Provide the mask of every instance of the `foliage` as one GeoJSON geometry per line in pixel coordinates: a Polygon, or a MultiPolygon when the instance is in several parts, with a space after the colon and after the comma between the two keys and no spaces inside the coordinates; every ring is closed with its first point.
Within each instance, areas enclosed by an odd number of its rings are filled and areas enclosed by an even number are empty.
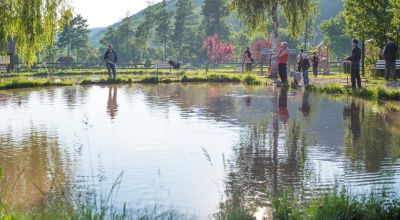
{"type": "Polygon", "coordinates": [[[312,219],[316,220],[329,219],[368,219],[372,220],[389,219],[398,219],[400,216],[400,200],[397,198],[392,198],[384,192],[378,193],[371,192],[369,195],[360,195],[358,196],[352,195],[347,191],[343,190],[340,192],[332,191],[317,195],[312,197],[308,203],[300,203],[291,198],[286,191],[283,195],[275,198],[273,203],[275,219],[312,219]]]}
{"type": "Polygon", "coordinates": [[[338,57],[343,58],[346,54],[347,56],[351,47],[351,41],[350,37],[346,36],[345,29],[345,21],[344,17],[342,13],[340,13],[334,18],[332,18],[328,20],[323,21],[319,26],[319,29],[323,32],[324,36],[324,39],[327,43],[331,53],[338,57]]]}
{"type": "Polygon", "coordinates": [[[296,37],[299,35],[300,31],[305,25],[304,25],[308,15],[307,13],[314,7],[315,3],[311,0],[295,0],[291,1],[279,0],[232,0],[231,5],[232,9],[234,9],[249,28],[253,30],[258,28],[259,25],[263,24],[264,21],[271,17],[273,21],[273,31],[277,38],[278,36],[278,30],[279,26],[278,19],[278,8],[282,9],[285,20],[286,20],[289,34],[296,37]]]}
{"type": "Polygon", "coordinates": [[[58,81],[54,81],[49,79],[34,79],[36,80],[21,78],[16,78],[12,79],[7,79],[0,82],[0,89],[8,89],[25,88],[38,87],[59,86],[66,86],[73,85],[72,81],[68,79],[58,81]]]}
{"type": "Polygon", "coordinates": [[[261,81],[257,75],[253,74],[244,74],[242,78],[242,79],[244,83],[244,84],[251,85],[257,85],[261,84],[261,81]]]}
{"type": "Polygon", "coordinates": [[[262,51],[264,49],[271,49],[272,47],[272,45],[270,41],[263,39],[257,39],[257,40],[253,42],[251,47],[252,55],[254,58],[258,59],[262,58],[261,50],[262,51]]]}
{"type": "Polygon", "coordinates": [[[167,11],[167,5],[166,0],[163,0],[159,6],[157,16],[159,18],[156,22],[155,37],[156,44],[159,45],[164,48],[164,52],[163,61],[167,60],[168,48],[168,46],[170,46],[172,30],[171,23],[171,15],[172,14],[167,11]]]}
{"type": "Polygon", "coordinates": [[[363,89],[354,90],[338,85],[334,85],[318,86],[310,85],[305,88],[309,91],[314,91],[332,94],[345,95],[350,95],[369,99],[373,99],[396,100],[400,100],[400,89],[390,89],[382,87],[362,88],[363,89]]]}
{"type": "Polygon", "coordinates": [[[228,40],[230,33],[230,28],[228,24],[229,13],[227,3],[226,5],[226,0],[205,0],[202,8],[203,22],[204,29],[206,36],[211,36],[216,33],[224,40],[228,40]]]}
{"type": "Polygon", "coordinates": [[[372,39],[371,44],[377,47],[382,48],[386,41],[386,35],[394,31],[394,26],[391,25],[393,15],[390,10],[391,6],[389,1],[361,0],[345,0],[344,3],[345,8],[343,14],[345,19],[346,25],[346,33],[350,36],[358,38],[361,40],[365,40],[372,39]]]}
{"type": "MultiPolygon", "coordinates": [[[[59,34],[57,42],[57,46],[62,49],[67,48],[67,55],[70,56],[70,50],[76,50],[76,61],[79,62],[80,54],[84,51],[90,49],[89,44],[88,34],[89,32],[88,27],[87,20],[80,15],[76,15],[70,20],[64,26],[61,33],[59,34]]],[[[65,19],[69,19],[67,16],[65,19]]]]}
{"type": "Polygon", "coordinates": [[[209,36],[204,42],[204,47],[207,51],[207,55],[210,61],[214,63],[219,63],[231,61],[233,57],[234,50],[234,46],[230,44],[224,44],[220,42],[220,39],[218,34],[217,33],[212,36],[209,36]]]}
{"type": "Polygon", "coordinates": [[[57,25],[57,18],[60,9],[64,2],[63,0],[38,0],[22,1],[0,0],[1,9],[0,12],[0,47],[3,54],[6,52],[7,45],[9,38],[12,38],[18,46],[19,59],[26,60],[28,64],[32,64],[35,59],[36,52],[40,51],[48,45],[53,44],[55,37],[55,32],[57,25]]]}
{"type": "Polygon", "coordinates": [[[175,20],[174,24],[175,28],[173,36],[173,44],[175,48],[177,56],[177,61],[182,61],[185,56],[190,56],[196,49],[194,48],[201,48],[201,45],[196,45],[196,42],[201,44],[201,39],[199,43],[199,37],[200,33],[195,29],[198,28],[198,15],[194,11],[193,0],[177,0],[176,5],[175,20]]]}

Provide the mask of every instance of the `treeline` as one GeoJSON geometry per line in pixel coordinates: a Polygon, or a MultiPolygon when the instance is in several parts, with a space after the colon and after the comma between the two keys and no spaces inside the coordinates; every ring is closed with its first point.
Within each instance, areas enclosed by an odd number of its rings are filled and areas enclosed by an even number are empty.
{"type": "MultiPolygon", "coordinates": [[[[237,10],[231,10],[229,1],[223,0],[204,0],[201,7],[195,7],[195,0],[180,0],[168,1],[164,0],[159,3],[151,5],[142,11],[139,16],[127,16],[120,22],[109,27],[101,37],[99,48],[93,48],[89,43],[89,32],[87,22],[82,16],[73,14],[70,10],[64,11],[59,22],[55,45],[46,47],[48,48],[41,52],[36,62],[58,62],[60,57],[72,57],[75,62],[95,64],[93,63],[103,63],[102,58],[107,44],[112,44],[118,53],[119,63],[152,63],[156,60],[172,60],[187,64],[201,65],[207,62],[239,62],[244,48],[250,46],[253,52],[258,53],[261,45],[270,45],[269,34],[272,25],[268,17],[264,18],[262,23],[258,24],[258,28],[249,28],[247,23],[237,15],[237,10]]],[[[318,42],[318,35],[317,24],[319,20],[318,8],[303,12],[308,14],[308,20],[307,45],[304,45],[305,25],[299,25],[296,38],[290,34],[290,28],[283,8],[279,8],[278,14],[279,18],[279,32],[280,40],[289,42],[290,48],[301,48],[305,46],[312,50],[318,42]]],[[[324,4],[325,0],[320,2],[324,4]]]]}
{"type": "MultiPolygon", "coordinates": [[[[222,41],[229,42],[236,41],[232,35],[233,26],[230,22],[230,16],[227,3],[223,0],[205,0],[203,4],[202,10],[196,10],[193,0],[177,0],[173,7],[168,7],[166,0],[148,7],[143,12],[143,17],[139,20],[134,20],[130,17],[125,18],[117,27],[110,27],[100,41],[101,45],[113,44],[115,49],[119,54],[120,62],[127,63],[143,63],[155,60],[174,60],[185,63],[200,63],[206,61],[206,52],[203,44],[207,37],[217,33],[220,37],[222,41]],[[174,8],[174,10],[168,9],[174,8]]],[[[105,48],[100,48],[99,52],[103,52],[105,48]]]]}

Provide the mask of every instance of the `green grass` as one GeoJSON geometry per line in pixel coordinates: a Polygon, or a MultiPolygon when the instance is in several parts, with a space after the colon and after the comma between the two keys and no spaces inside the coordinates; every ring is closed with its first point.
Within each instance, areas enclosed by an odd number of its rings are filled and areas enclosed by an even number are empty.
{"type": "Polygon", "coordinates": [[[331,94],[343,95],[347,95],[359,97],[367,99],[378,100],[376,99],[389,100],[400,100],[400,89],[391,89],[379,86],[377,87],[371,87],[352,90],[354,89],[343,87],[345,86],[338,85],[332,84],[334,85],[330,85],[320,86],[310,85],[306,87],[306,90],[331,94]]]}
{"type": "Polygon", "coordinates": [[[341,192],[333,191],[318,195],[311,198],[309,202],[296,202],[293,198],[294,196],[286,192],[274,199],[272,204],[274,211],[274,218],[280,220],[293,219],[291,220],[304,219],[316,220],[335,219],[366,219],[371,220],[396,219],[400,219],[400,199],[388,196],[385,192],[377,193],[371,193],[367,195],[358,196],[352,195],[347,191],[343,190],[341,192]]]}
{"type": "Polygon", "coordinates": [[[47,79],[37,79],[17,78],[13,78],[11,79],[4,79],[0,80],[0,89],[8,89],[27,88],[38,87],[59,86],[69,86],[74,84],[73,80],[67,79],[59,80],[59,81],[47,79]]]}

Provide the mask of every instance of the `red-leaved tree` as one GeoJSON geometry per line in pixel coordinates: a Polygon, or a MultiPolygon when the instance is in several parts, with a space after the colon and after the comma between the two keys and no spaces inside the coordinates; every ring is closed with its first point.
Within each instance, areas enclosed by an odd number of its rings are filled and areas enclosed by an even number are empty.
{"type": "Polygon", "coordinates": [[[262,56],[261,51],[265,49],[271,49],[272,47],[272,43],[270,41],[263,39],[259,39],[255,41],[254,41],[251,47],[252,54],[253,58],[259,59],[263,57],[262,56]]]}
{"type": "Polygon", "coordinates": [[[207,51],[207,55],[209,59],[212,63],[217,63],[228,62],[233,60],[234,50],[234,46],[230,44],[224,44],[220,42],[220,38],[218,34],[216,32],[213,36],[209,36],[204,42],[204,47],[207,51]]]}

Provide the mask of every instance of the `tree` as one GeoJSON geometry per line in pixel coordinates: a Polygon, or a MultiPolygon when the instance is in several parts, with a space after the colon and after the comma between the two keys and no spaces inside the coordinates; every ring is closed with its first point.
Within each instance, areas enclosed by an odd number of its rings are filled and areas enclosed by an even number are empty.
{"type": "Polygon", "coordinates": [[[400,42],[398,42],[399,41],[400,27],[400,1],[398,0],[390,0],[392,7],[390,11],[393,15],[392,26],[395,27],[395,37],[397,38],[397,44],[399,44],[400,42]]]}
{"type": "Polygon", "coordinates": [[[144,18],[140,23],[137,28],[135,33],[135,37],[136,45],[140,45],[141,47],[141,57],[140,57],[142,61],[146,60],[146,51],[149,45],[149,40],[152,35],[154,27],[156,17],[155,16],[154,10],[154,6],[150,6],[144,10],[144,18]]]}
{"type": "Polygon", "coordinates": [[[64,4],[64,0],[45,0],[47,1],[40,0],[20,1],[0,0],[0,4],[1,8],[0,13],[0,44],[1,52],[5,53],[9,38],[11,38],[15,41],[18,48],[19,57],[27,61],[28,64],[32,64],[35,59],[36,52],[45,48],[46,46],[54,43],[57,24],[57,19],[59,10],[64,4]]]}
{"type": "Polygon", "coordinates": [[[231,5],[234,10],[238,13],[239,17],[243,19],[247,26],[251,29],[257,29],[259,25],[265,24],[265,21],[271,19],[272,21],[272,32],[271,36],[272,44],[273,49],[277,48],[279,37],[279,26],[278,9],[281,8],[283,12],[284,17],[286,20],[288,26],[288,30],[291,35],[297,37],[303,27],[305,27],[305,23],[308,14],[311,10],[315,10],[314,0],[232,0],[231,5]]]}
{"type": "Polygon", "coordinates": [[[87,20],[80,15],[75,16],[70,19],[72,12],[70,11],[63,14],[63,16],[60,29],[62,30],[58,37],[57,44],[58,47],[64,50],[67,47],[67,55],[70,56],[70,50],[76,50],[76,60],[79,61],[79,55],[83,50],[88,49],[89,45],[89,39],[88,35],[90,31],[88,29],[87,20]]]}
{"type": "Polygon", "coordinates": [[[221,38],[225,40],[227,40],[229,36],[229,32],[230,32],[227,20],[229,15],[228,6],[227,8],[226,1],[224,0],[205,0],[202,9],[203,20],[203,24],[206,36],[211,36],[215,34],[216,33],[218,33],[221,38]]]}
{"type": "Polygon", "coordinates": [[[393,32],[394,28],[391,23],[393,16],[390,9],[391,6],[389,1],[363,0],[345,0],[344,3],[345,9],[343,13],[345,19],[346,25],[346,33],[350,36],[355,37],[361,40],[365,40],[372,39],[371,45],[382,48],[386,41],[386,35],[393,32]]]}
{"type": "Polygon", "coordinates": [[[207,38],[204,42],[204,47],[207,51],[207,55],[210,61],[214,63],[220,63],[230,61],[232,60],[234,52],[234,46],[230,44],[224,44],[220,42],[220,38],[218,34],[216,32],[214,35],[207,38]]]}
{"type": "Polygon", "coordinates": [[[177,60],[181,60],[182,47],[187,43],[190,44],[191,40],[187,41],[192,37],[195,32],[196,23],[194,15],[194,8],[192,0],[177,0],[176,4],[175,21],[175,27],[173,40],[175,49],[177,50],[177,60]]]}
{"type": "Polygon", "coordinates": [[[349,51],[351,47],[351,42],[350,37],[347,36],[345,32],[345,21],[344,17],[342,13],[340,13],[334,18],[332,18],[324,21],[319,25],[319,29],[321,30],[324,35],[324,39],[328,45],[329,51],[337,57],[341,57],[342,58],[349,53],[349,51]]]}
{"type": "Polygon", "coordinates": [[[119,57],[120,61],[123,62],[129,63],[130,62],[134,62],[135,60],[135,54],[137,53],[135,43],[134,45],[135,35],[135,30],[133,29],[133,25],[134,25],[132,20],[127,14],[126,18],[122,20],[121,25],[117,28],[116,33],[117,42],[120,44],[116,45],[118,49],[119,57]]]}
{"type": "Polygon", "coordinates": [[[252,56],[257,59],[263,58],[262,57],[261,51],[264,49],[271,49],[271,45],[272,46],[270,41],[263,39],[256,39],[258,40],[254,41],[251,47],[252,52],[252,56]]]}
{"type": "Polygon", "coordinates": [[[156,17],[159,18],[156,22],[155,37],[156,43],[163,46],[164,48],[164,55],[163,60],[165,61],[167,58],[167,52],[168,42],[169,44],[172,29],[171,26],[171,14],[167,11],[167,7],[166,0],[163,0],[159,5],[158,11],[156,17]]]}
{"type": "Polygon", "coordinates": [[[62,12],[61,18],[59,22],[59,29],[60,33],[59,33],[57,42],[57,46],[63,50],[67,47],[67,56],[70,56],[72,33],[71,28],[72,30],[72,25],[73,13],[71,9],[69,9],[62,12]]]}

